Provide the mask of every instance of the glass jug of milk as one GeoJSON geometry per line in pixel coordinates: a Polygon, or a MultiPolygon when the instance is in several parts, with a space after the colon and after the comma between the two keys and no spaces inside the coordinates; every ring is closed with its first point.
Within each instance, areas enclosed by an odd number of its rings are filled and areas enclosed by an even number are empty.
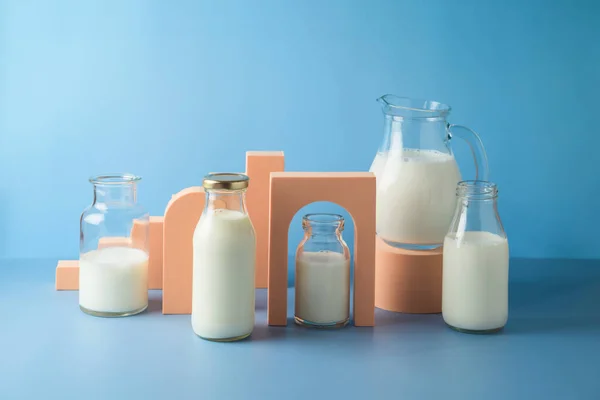
{"type": "Polygon", "coordinates": [[[92,204],[83,211],[80,220],[79,299],[80,309],[87,314],[104,317],[122,317],[138,314],[148,307],[148,255],[149,215],[137,201],[136,187],[141,178],[134,174],[103,174],[89,179],[94,187],[94,199],[92,204]]]}
{"type": "Polygon", "coordinates": [[[346,326],[349,321],[350,283],[350,255],[348,247],[342,237],[342,232],[344,228],[344,219],[340,214],[306,214],[302,220],[302,226],[305,234],[297,249],[296,255],[295,298],[295,324],[311,327],[324,328],[340,328],[346,326]]]}
{"type": "Polygon", "coordinates": [[[384,138],[370,168],[377,178],[376,230],[378,236],[391,246],[415,250],[427,250],[441,247],[453,215],[456,203],[455,190],[457,184],[462,178],[449,143],[452,137],[457,136],[467,141],[472,151],[476,166],[476,179],[487,179],[488,171],[487,157],[482,142],[476,132],[464,126],[449,124],[446,119],[450,111],[450,106],[434,101],[413,99],[387,94],[378,99],[384,114],[384,138]]]}
{"type": "Polygon", "coordinates": [[[447,325],[459,331],[471,333],[489,333],[498,331],[504,327],[508,318],[508,292],[509,252],[508,241],[497,208],[498,191],[495,184],[487,181],[467,181],[459,183],[456,193],[458,198],[458,202],[451,226],[444,240],[443,259],[442,312],[447,325]]]}
{"type": "Polygon", "coordinates": [[[191,321],[194,332],[204,339],[216,341],[236,341],[247,337],[253,332],[255,317],[255,263],[256,245],[255,232],[246,208],[245,195],[249,182],[248,176],[242,174],[217,173],[207,175],[203,180],[206,196],[205,208],[194,231],[193,240],[193,261],[192,306],[191,321]]]}

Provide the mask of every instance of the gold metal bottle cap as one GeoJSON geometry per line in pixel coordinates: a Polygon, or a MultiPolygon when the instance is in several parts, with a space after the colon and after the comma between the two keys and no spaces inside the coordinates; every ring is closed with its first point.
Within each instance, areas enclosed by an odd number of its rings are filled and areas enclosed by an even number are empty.
{"type": "Polygon", "coordinates": [[[228,190],[239,190],[246,189],[249,184],[249,177],[243,174],[229,173],[212,173],[205,176],[203,180],[203,187],[207,189],[228,190]]]}

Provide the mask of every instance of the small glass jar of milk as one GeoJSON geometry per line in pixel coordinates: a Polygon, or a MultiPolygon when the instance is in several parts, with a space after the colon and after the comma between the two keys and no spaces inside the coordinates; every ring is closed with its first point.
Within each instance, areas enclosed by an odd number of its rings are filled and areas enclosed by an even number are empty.
{"type": "Polygon", "coordinates": [[[344,218],[338,214],[322,214],[308,214],[303,217],[302,224],[304,231],[304,237],[297,249],[296,256],[295,285],[295,322],[300,325],[319,328],[341,328],[349,323],[350,277],[350,255],[348,247],[341,236],[344,228],[344,218]]]}
{"type": "Polygon", "coordinates": [[[491,333],[501,330],[506,324],[508,317],[509,248],[506,234],[499,216],[497,206],[498,191],[496,184],[486,181],[461,181],[457,188],[457,206],[449,232],[445,237],[443,251],[443,275],[442,308],[443,318],[447,325],[461,332],[474,333],[491,333]]]}
{"type": "Polygon", "coordinates": [[[80,219],[79,301],[80,309],[84,312],[95,316],[108,317],[118,317],[134,315],[144,311],[148,305],[148,252],[149,216],[142,206],[137,203],[136,186],[141,178],[135,175],[118,173],[101,175],[89,178],[94,188],[94,203],[84,210],[80,219]]]}
{"type": "Polygon", "coordinates": [[[193,285],[191,321],[194,332],[202,338],[215,341],[236,341],[247,337],[253,332],[255,317],[255,265],[256,245],[255,232],[247,212],[245,201],[245,194],[250,180],[246,175],[227,173],[208,174],[203,181],[206,194],[205,208],[196,227],[193,238],[193,285]]]}

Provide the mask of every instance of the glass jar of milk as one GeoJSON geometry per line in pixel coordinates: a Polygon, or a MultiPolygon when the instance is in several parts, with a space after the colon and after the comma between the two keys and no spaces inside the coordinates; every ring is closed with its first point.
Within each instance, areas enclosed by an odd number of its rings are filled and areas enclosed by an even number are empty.
{"type": "Polygon", "coordinates": [[[94,188],[94,202],[82,213],[80,221],[79,303],[81,310],[91,315],[105,317],[118,317],[138,314],[146,309],[148,304],[148,252],[149,216],[142,206],[137,203],[136,186],[141,178],[135,175],[118,173],[101,175],[89,178],[94,188]]]}
{"type": "Polygon", "coordinates": [[[245,193],[249,183],[249,178],[242,174],[219,173],[207,175],[202,183],[206,191],[205,208],[196,227],[193,238],[193,286],[191,322],[195,333],[205,339],[217,341],[232,341],[244,339],[253,332],[255,317],[255,263],[256,245],[255,232],[247,212],[245,201],[245,193]]]}
{"type": "Polygon", "coordinates": [[[349,320],[350,280],[350,255],[348,247],[341,236],[344,228],[344,217],[334,214],[306,214],[302,220],[302,226],[304,230],[304,237],[296,250],[295,295],[295,322],[300,325],[322,328],[338,328],[347,325],[349,320]]]}
{"type": "Polygon", "coordinates": [[[453,216],[456,202],[455,193],[456,184],[462,179],[449,143],[452,136],[458,136],[468,141],[476,163],[476,179],[487,179],[488,168],[486,154],[479,136],[473,131],[463,126],[447,124],[446,119],[450,111],[450,106],[438,102],[400,97],[388,94],[378,99],[382,106],[384,115],[384,135],[383,140],[370,168],[377,178],[376,228],[378,237],[391,246],[415,250],[424,250],[433,249],[441,246],[453,216]]]}
{"type": "Polygon", "coordinates": [[[483,181],[465,181],[458,184],[457,192],[458,202],[451,226],[444,240],[443,255],[443,273],[442,312],[444,320],[449,326],[459,331],[474,333],[485,333],[498,331],[504,327],[508,318],[508,294],[509,250],[507,238],[497,210],[498,191],[494,183],[483,181]]]}

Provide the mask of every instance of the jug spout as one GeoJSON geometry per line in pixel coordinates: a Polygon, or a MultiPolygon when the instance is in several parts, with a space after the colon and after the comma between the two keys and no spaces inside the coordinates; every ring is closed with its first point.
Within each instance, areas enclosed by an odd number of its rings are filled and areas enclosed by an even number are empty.
{"type": "Polygon", "coordinates": [[[382,111],[387,114],[387,108],[393,106],[394,102],[393,101],[394,95],[390,94],[386,94],[382,96],[376,99],[376,100],[380,105],[382,107],[382,111]]]}
{"type": "Polygon", "coordinates": [[[388,105],[393,104],[393,97],[399,97],[392,94],[386,94],[376,99],[376,101],[380,103],[384,107],[388,105]]]}
{"type": "Polygon", "coordinates": [[[396,117],[405,118],[446,118],[450,111],[450,106],[436,101],[417,99],[406,97],[397,96],[392,94],[386,94],[375,100],[381,105],[384,114],[396,117]]]}

